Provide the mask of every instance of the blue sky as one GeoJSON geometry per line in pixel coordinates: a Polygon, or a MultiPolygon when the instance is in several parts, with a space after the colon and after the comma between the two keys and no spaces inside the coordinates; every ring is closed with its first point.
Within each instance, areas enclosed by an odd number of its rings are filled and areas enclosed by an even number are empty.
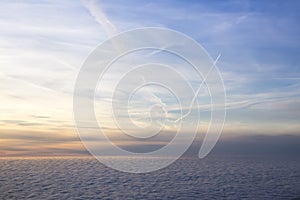
{"type": "Polygon", "coordinates": [[[267,134],[271,135],[286,134],[298,135],[300,115],[300,67],[298,63],[300,53],[299,42],[300,28],[299,23],[300,1],[192,1],[121,1],[1,1],[0,6],[0,91],[1,104],[0,129],[0,153],[7,154],[18,152],[32,152],[36,149],[45,152],[77,152],[81,147],[74,129],[72,105],[72,94],[76,78],[81,66],[91,51],[106,39],[113,35],[130,29],[150,26],[170,28],[183,33],[193,38],[202,45],[214,59],[221,54],[217,65],[224,80],[227,96],[227,121],[224,128],[223,136],[258,134],[267,134]]]}

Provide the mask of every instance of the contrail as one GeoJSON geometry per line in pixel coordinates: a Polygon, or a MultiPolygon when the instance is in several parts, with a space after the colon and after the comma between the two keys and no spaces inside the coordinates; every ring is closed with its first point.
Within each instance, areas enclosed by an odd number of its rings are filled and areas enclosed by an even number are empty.
{"type": "Polygon", "coordinates": [[[176,120],[174,122],[176,123],[181,120],[188,116],[191,113],[194,102],[196,99],[200,91],[208,76],[212,70],[212,68],[213,70],[215,66],[221,55],[222,54],[219,54],[216,59],[213,63],[213,64],[206,75],[205,76],[204,78],[200,84],[197,91],[196,92],[191,102],[188,112],[176,120]]]}
{"type": "Polygon", "coordinates": [[[107,17],[104,12],[103,12],[99,3],[95,0],[82,0],[82,1],[84,5],[97,22],[101,25],[108,36],[108,37],[112,37],[112,36],[117,34],[117,30],[116,28],[107,17]]]}
{"type": "MultiPolygon", "coordinates": [[[[115,25],[109,20],[105,13],[102,9],[100,3],[99,5],[99,1],[93,0],[82,0],[83,4],[94,18],[96,22],[97,22],[101,25],[105,32],[108,37],[109,38],[113,38],[113,36],[117,35],[119,32],[115,25]]],[[[111,40],[112,45],[119,54],[124,53],[124,50],[127,48],[124,48],[123,44],[119,43],[118,44],[115,40],[111,40]]],[[[133,62],[133,60],[131,60],[129,61],[133,62]]]]}
{"type": "MultiPolygon", "coordinates": [[[[103,28],[109,38],[110,38],[117,34],[118,32],[116,28],[112,22],[111,22],[103,11],[99,3],[95,0],[82,0],[83,3],[90,13],[94,18],[103,28]]],[[[214,68],[221,55],[222,54],[219,54],[213,64],[208,73],[206,74],[194,96],[191,102],[188,112],[173,122],[175,123],[183,119],[189,115],[191,113],[193,105],[201,89],[207,78],[210,73],[214,68]]],[[[116,44],[114,41],[113,44],[114,46],[118,52],[123,52],[121,51],[125,48],[122,48],[122,44],[116,44]]],[[[164,51],[166,49],[160,49],[160,50],[152,52],[150,55],[157,53],[161,51],[164,51]]],[[[153,96],[159,99],[160,98],[153,94],[153,96]]],[[[159,103],[163,104],[161,101],[159,103]]]]}

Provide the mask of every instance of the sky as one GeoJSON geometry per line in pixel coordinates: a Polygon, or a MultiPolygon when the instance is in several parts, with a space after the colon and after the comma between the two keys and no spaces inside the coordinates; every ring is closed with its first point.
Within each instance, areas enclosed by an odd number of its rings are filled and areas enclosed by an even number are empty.
{"type": "MultiPolygon", "coordinates": [[[[107,1],[90,0],[84,1],[38,1],[0,1],[0,8],[0,120],[0,156],[21,155],[48,155],[81,154],[85,152],[76,131],[73,114],[73,92],[77,76],[85,60],[96,47],[107,39],[119,33],[137,28],[148,27],[159,27],[172,29],[183,33],[192,38],[204,47],[214,61],[220,55],[217,66],[223,79],[226,92],[226,121],[221,138],[228,140],[237,137],[255,137],[262,134],[266,138],[279,138],[278,141],[283,141],[282,136],[292,137],[289,141],[298,140],[300,127],[300,67],[298,63],[300,52],[300,28],[299,24],[300,12],[300,2],[295,0],[279,1],[251,1],[243,0],[215,1],[123,1],[119,0],[107,1]]],[[[159,103],[165,91],[153,87],[142,91],[133,102],[138,103],[130,112],[144,115],[142,111],[152,103],[159,103]]],[[[107,91],[101,91],[95,103],[95,108],[100,121],[112,135],[117,131],[108,113],[108,103],[104,97],[107,91]]],[[[206,130],[210,117],[206,110],[209,104],[205,87],[198,98],[202,105],[200,134],[206,130]]],[[[118,79],[122,70],[112,70],[104,83],[107,90],[114,90],[112,80],[118,79]]],[[[187,66],[181,65],[181,69],[189,78],[196,89],[202,79],[193,76],[187,66]]],[[[142,127],[149,122],[147,116],[136,121],[142,127]]],[[[119,144],[131,148],[137,144],[129,141],[124,141],[119,144]]],[[[138,62],[146,61],[142,55],[132,55],[138,62]]],[[[152,140],[143,145],[161,142],[152,140]]],[[[172,60],[165,55],[166,62],[172,60]]],[[[175,82],[173,87],[179,87],[175,82]]],[[[172,126],[168,131],[173,132],[172,126]]],[[[145,52],[146,56],[152,52],[145,52]]],[[[169,106],[174,109],[175,104],[169,106]]]]}

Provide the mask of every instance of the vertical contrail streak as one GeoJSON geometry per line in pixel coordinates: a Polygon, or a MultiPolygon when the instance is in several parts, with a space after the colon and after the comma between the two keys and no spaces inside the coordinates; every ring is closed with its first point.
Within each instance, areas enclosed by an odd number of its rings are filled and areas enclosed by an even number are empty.
{"type": "MultiPolygon", "coordinates": [[[[108,37],[108,38],[112,38],[114,36],[118,34],[118,31],[114,24],[109,20],[105,13],[102,9],[101,6],[98,1],[94,0],[82,0],[83,3],[90,13],[94,18],[96,22],[97,22],[101,25],[105,32],[108,37]]],[[[117,52],[121,53],[124,49],[122,45],[122,44],[117,43],[112,40],[112,43],[117,52]]]]}
{"type": "Polygon", "coordinates": [[[117,34],[117,30],[116,28],[107,17],[103,11],[99,3],[95,0],[82,0],[82,1],[84,5],[97,22],[101,25],[108,36],[108,37],[112,37],[113,35],[117,34]]]}

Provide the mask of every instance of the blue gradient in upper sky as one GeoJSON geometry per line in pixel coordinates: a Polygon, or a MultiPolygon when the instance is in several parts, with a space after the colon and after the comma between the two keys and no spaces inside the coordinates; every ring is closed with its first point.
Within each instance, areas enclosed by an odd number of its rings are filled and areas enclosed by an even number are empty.
{"type": "Polygon", "coordinates": [[[170,28],[184,33],[192,37],[206,48],[214,60],[220,52],[221,57],[217,64],[223,76],[227,93],[228,109],[227,121],[224,132],[283,134],[289,133],[298,134],[300,115],[300,66],[298,60],[300,53],[300,28],[299,24],[300,2],[296,1],[170,1],[155,1],[149,2],[133,1],[126,3],[119,1],[103,1],[101,5],[109,19],[122,31],[143,26],[160,26],[170,28]]]}

